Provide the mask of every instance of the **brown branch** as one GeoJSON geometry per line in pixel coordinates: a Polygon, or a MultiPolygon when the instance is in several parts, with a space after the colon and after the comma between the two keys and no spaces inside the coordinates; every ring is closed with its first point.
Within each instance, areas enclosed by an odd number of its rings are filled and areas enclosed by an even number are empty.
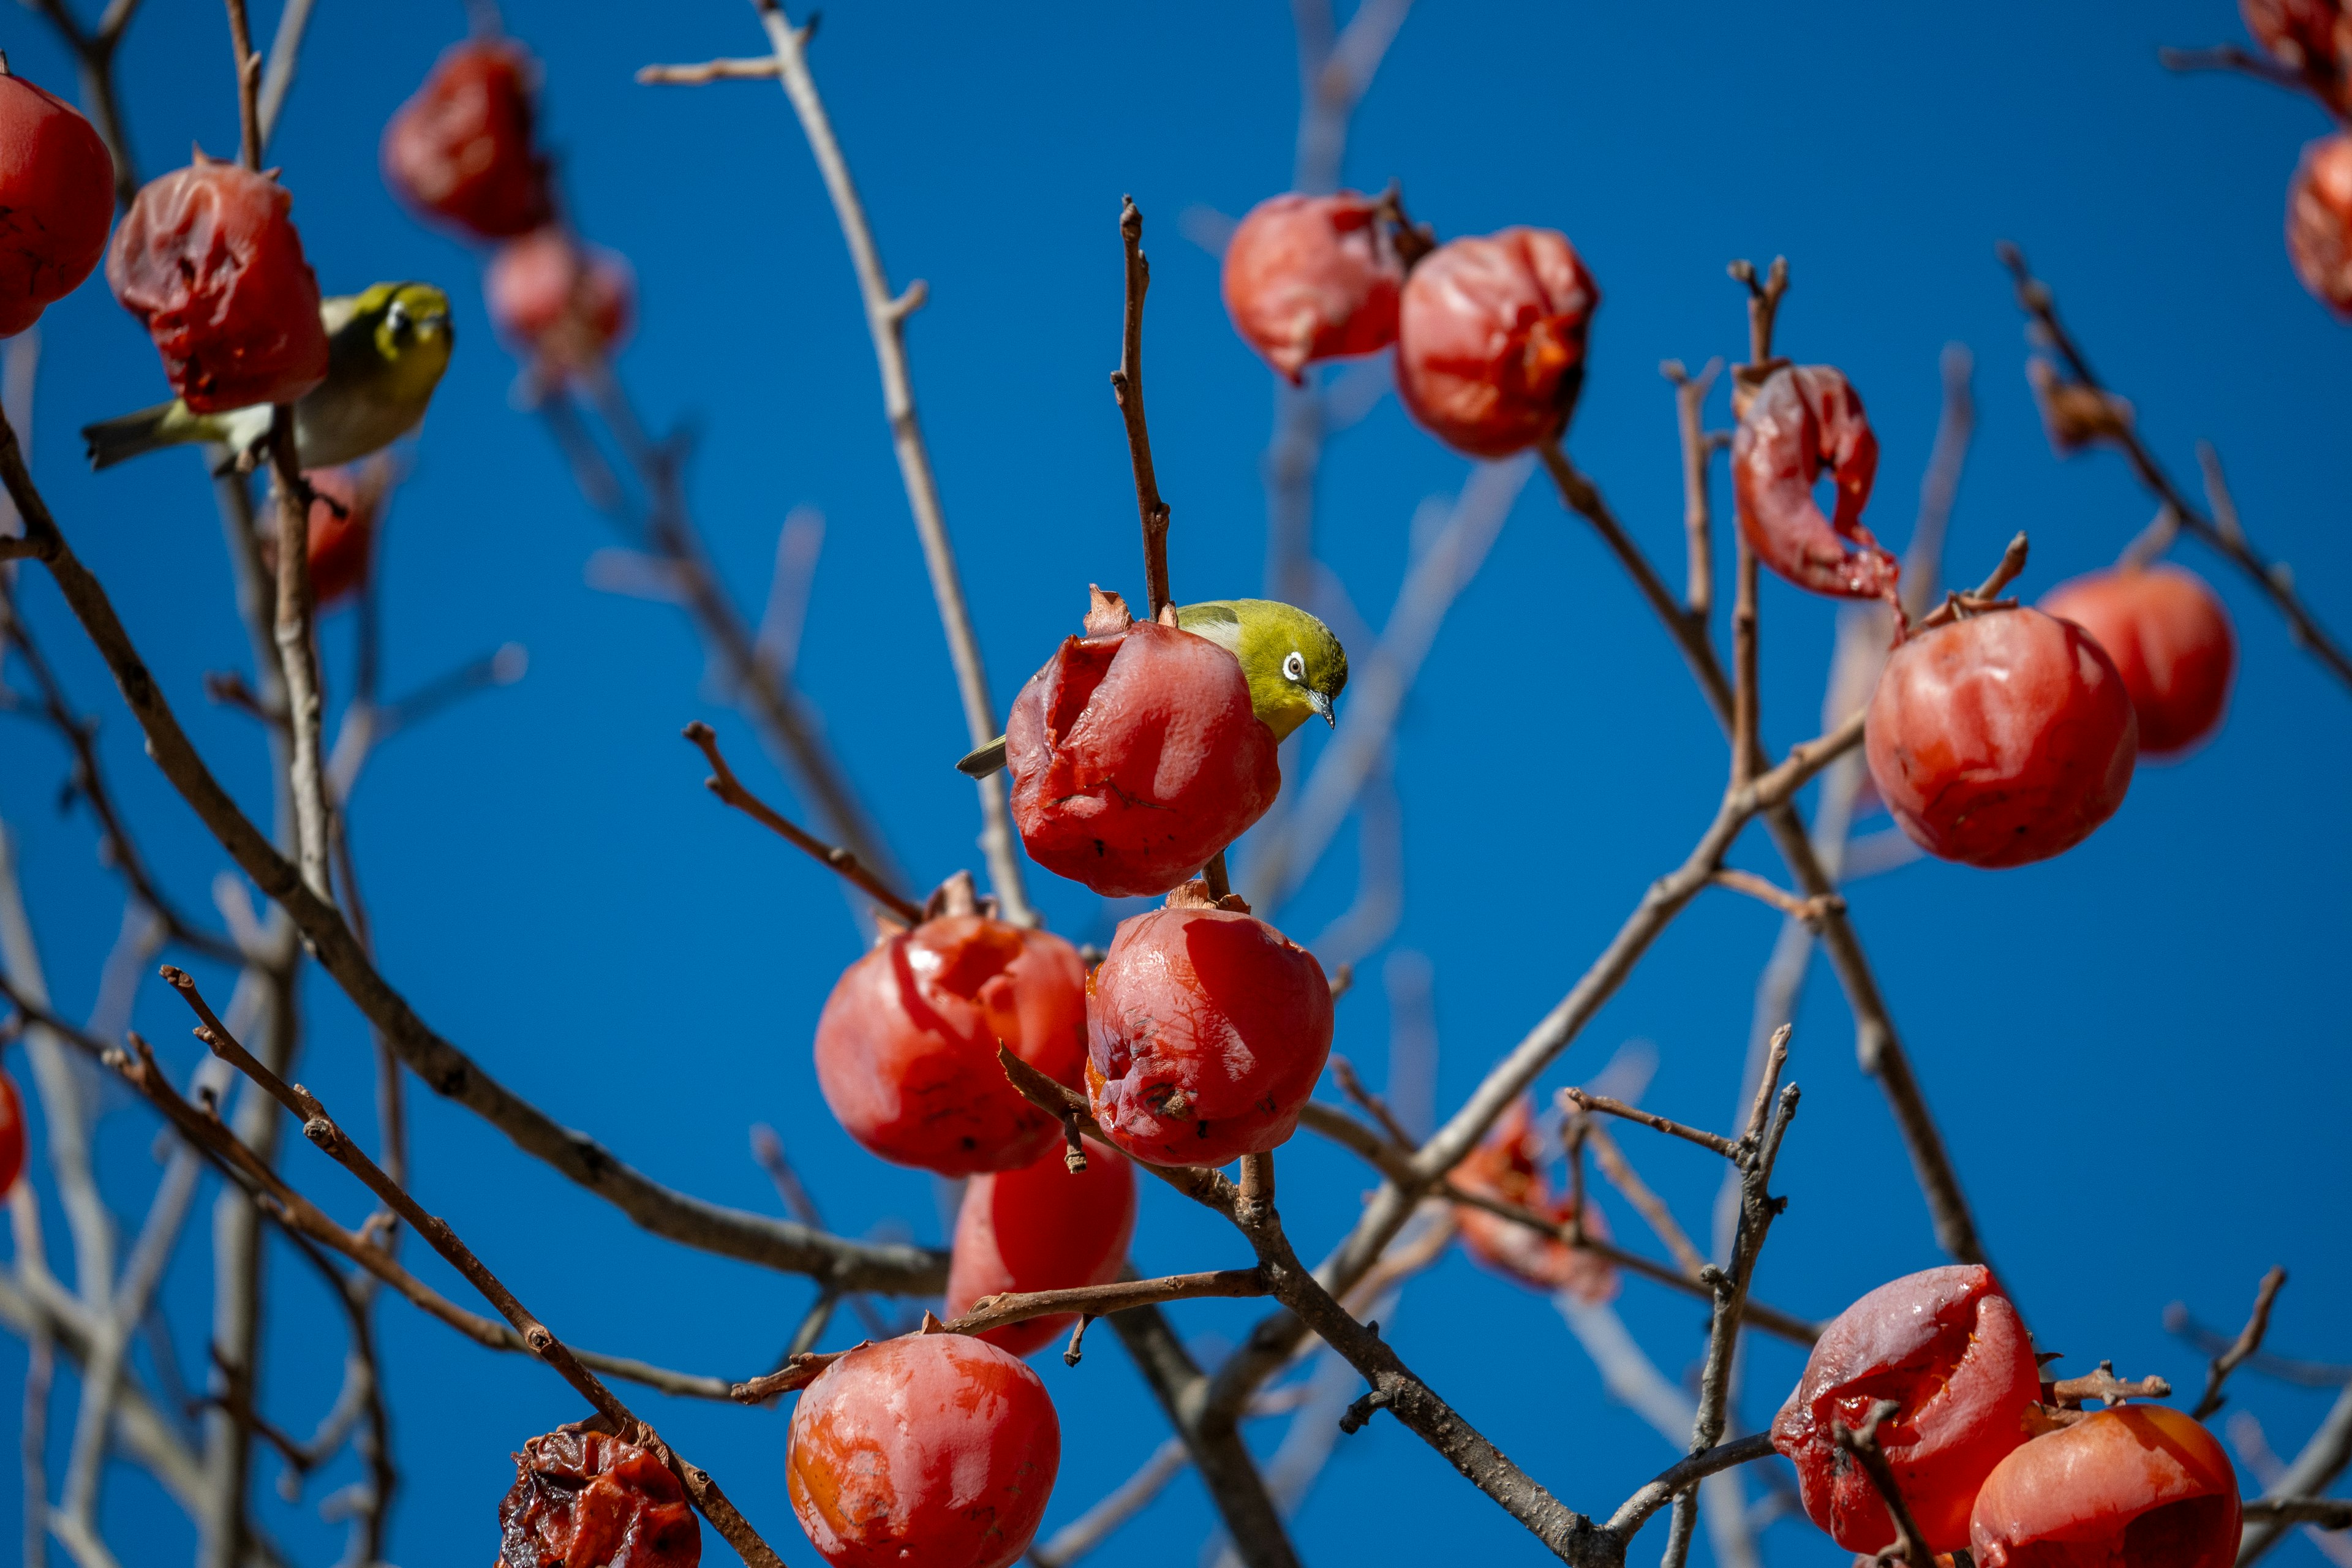
{"type": "Polygon", "coordinates": [[[258,98],[263,62],[251,45],[245,0],[226,0],[233,52],[237,79],[240,132],[240,162],[247,170],[258,173],[262,148],[258,98]]]}
{"type": "Polygon", "coordinates": [[[2263,1279],[2249,1319],[2236,1340],[2213,1358],[2209,1365],[2204,1391],[2191,1413],[2192,1418],[2202,1421],[2217,1412],[2226,1401],[2221,1387],[2231,1373],[2258,1351],[2267,1331],[2273,1303],[2287,1277],[2284,1268],[2273,1267],[2263,1279]]]}
{"type": "Polygon", "coordinates": [[[1365,1087],[1350,1063],[1344,1058],[1334,1055],[1329,1059],[1329,1068],[1335,1080],[1347,1097],[1373,1119],[1395,1146],[1409,1155],[1417,1146],[1417,1142],[1399,1121],[1382,1100],[1365,1087]]]}
{"type": "Polygon", "coordinates": [[[111,160],[117,209],[127,211],[140,188],[112,71],[114,56],[138,0],[119,0],[108,7],[96,29],[85,33],[62,0],[32,0],[33,6],[47,17],[76,60],[83,101],[91,122],[111,160]]]}
{"type": "Polygon", "coordinates": [[[1660,369],[1675,389],[1678,431],[1684,467],[1685,514],[1687,556],[1687,581],[1684,606],[1685,614],[1705,626],[1712,612],[1712,555],[1709,478],[1714,444],[1704,428],[1703,412],[1706,398],[1723,366],[1719,359],[1710,360],[1696,376],[1689,374],[1681,361],[1664,361],[1660,369]]]}
{"type": "Polygon", "coordinates": [[[2080,1409],[2095,1399],[2107,1408],[2133,1398],[2158,1399],[2168,1397],[2172,1391],[2168,1380],[2153,1376],[2131,1382],[2116,1378],[2110,1361],[2102,1361],[2095,1373],[2055,1381],[2049,1385],[2050,1403],[2062,1409],[2080,1409]]]}
{"type": "MultiPolygon", "coordinates": [[[[2317,1497],[2352,1463],[2352,1387],[2347,1387],[2338,1397],[2321,1425],[2284,1473],[2264,1489],[2263,1502],[2283,1502],[2317,1497]]],[[[2276,1544],[2285,1528],[2284,1521],[2265,1520],[2258,1523],[2250,1521],[2237,1556],[2238,1568],[2247,1568],[2276,1544]]]]}
{"type": "Polygon", "coordinates": [[[1639,1489],[1612,1514],[1607,1528],[1621,1539],[1628,1542],[1646,1521],[1674,1499],[1709,1476],[1738,1466],[1771,1457],[1775,1452],[1769,1433],[1759,1433],[1738,1438],[1682,1459],[1639,1489]]]}
{"type": "MultiPolygon", "coordinates": [[[[330,865],[330,816],[322,748],[324,701],[314,628],[315,605],[309,570],[309,518],[312,491],[298,468],[292,407],[282,405],[275,408],[268,442],[279,511],[277,558],[277,604],[273,632],[282,667],[291,745],[288,763],[288,784],[292,799],[298,863],[304,884],[322,901],[332,904],[330,865]]],[[[242,0],[230,0],[233,15],[242,18],[242,0]]]]}
{"type": "Polygon", "coordinates": [[[1131,197],[1123,197],[1119,226],[1124,252],[1124,305],[1121,359],[1110,380],[1126,430],[1141,528],[1145,562],[1147,618],[1156,619],[1171,602],[1166,548],[1171,513],[1158,489],[1145,409],[1142,365],[1142,331],[1145,300],[1150,281],[1150,264],[1140,246],[1143,217],[1131,197]]]}
{"type": "Polygon", "coordinates": [[[1559,1098],[1563,1104],[1581,1110],[1615,1116],[1687,1141],[1727,1159],[1738,1160],[1745,1153],[1742,1144],[1706,1131],[1687,1126],[1609,1097],[1591,1094],[1581,1089],[1572,1086],[1560,1089],[1559,1098]]]}
{"type": "Polygon", "coordinates": [[[2302,73],[2281,62],[2233,44],[2202,48],[2158,47],[2158,60],[2164,68],[2177,72],[2224,71],[2241,74],[2299,93],[2309,93],[2311,89],[2302,73]]]}
{"type": "Polygon", "coordinates": [[[714,772],[705,786],[721,801],[758,821],[875,899],[910,926],[922,922],[922,908],[887,885],[849,849],[824,844],[780,815],[740,784],[722,754],[714,731],[698,720],[687,725],[681,734],[700,749],[714,772]]]}
{"type": "Polygon", "coordinates": [[[1717,885],[1757,900],[1790,918],[1816,928],[1832,912],[1843,912],[1846,907],[1843,896],[1833,893],[1801,899],[1774,885],[1769,879],[1733,868],[1719,869],[1711,880],[1717,885]]]}
{"type": "Polygon", "coordinates": [[[772,56],[754,58],[720,58],[697,64],[670,65],[654,64],[641,68],[634,78],[639,84],[696,86],[723,80],[774,80],[782,74],[778,60],[772,56]]]}
{"type": "Polygon", "coordinates": [[[1612,1137],[1600,1125],[1587,1122],[1581,1142],[1591,1151],[1606,1179],[1641,1215],[1685,1274],[1695,1280],[1701,1279],[1706,1260],[1676,1221],[1669,1206],[1641,1178],[1612,1137]]]}
{"type": "Polygon", "coordinates": [[[2352,1529],[2352,1500],[2298,1498],[2250,1500],[2242,1505],[2242,1516],[2247,1523],[2312,1525],[2327,1531],[2352,1529]]]}
{"type": "Polygon", "coordinates": [[[1840,1422],[1832,1423],[1832,1438],[1836,1448],[1852,1455],[1864,1470],[1885,1504],[1897,1530],[1897,1540],[1888,1548],[1875,1554],[1882,1563],[1897,1555],[1913,1568],[1933,1568],[1935,1560],[1906,1501],[1876,1436],[1881,1424],[1902,1409],[1899,1400],[1875,1401],[1864,1426],[1858,1431],[1840,1422]]]}
{"type": "MultiPolygon", "coordinates": [[[[2339,1390],[2352,1384],[2352,1365],[2309,1361],[2257,1351],[2242,1363],[2251,1372],[2297,1386],[2339,1390]]],[[[2192,1317],[2182,1302],[2169,1303],[2162,1316],[2165,1329],[2210,1357],[2224,1353],[2234,1341],[2192,1317]]]]}

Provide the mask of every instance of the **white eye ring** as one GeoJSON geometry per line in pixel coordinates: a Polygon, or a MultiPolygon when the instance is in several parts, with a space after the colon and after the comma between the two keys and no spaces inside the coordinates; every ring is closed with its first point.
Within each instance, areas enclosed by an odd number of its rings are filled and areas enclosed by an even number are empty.
{"type": "Polygon", "coordinates": [[[1303,682],[1306,672],[1305,663],[1301,654],[1294,649],[1286,658],[1282,668],[1284,675],[1295,683],[1303,682]]]}

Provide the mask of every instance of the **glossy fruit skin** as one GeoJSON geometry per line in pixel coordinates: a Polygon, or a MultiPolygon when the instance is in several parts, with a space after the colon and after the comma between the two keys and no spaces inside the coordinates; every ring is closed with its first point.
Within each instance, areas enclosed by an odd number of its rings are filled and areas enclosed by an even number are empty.
{"type": "Polygon", "coordinates": [[[365,580],[373,558],[377,498],[349,467],[310,471],[304,476],[319,497],[310,503],[308,528],[308,562],[314,602],[321,611],[356,594],[365,580]],[[344,509],[340,515],[330,500],[344,509]]]}
{"type": "Polygon", "coordinates": [[[23,78],[0,77],[0,336],[15,335],[31,326],[46,306],[79,287],[104,255],[113,208],[112,163],[95,130],[74,109],[23,78]]]}
{"type": "Polygon", "coordinates": [[[1986,868],[2014,867],[2054,856],[2078,844],[2113,814],[2127,792],[2137,754],[2137,722],[2122,678],[2104,649],[2081,627],[2022,606],[1976,615],[1914,635],[1890,655],[1868,711],[1865,750],[1874,784],[1902,830],[1931,855],[1986,868]]]}
{"type": "Polygon", "coordinates": [[[1225,305],[1238,333],[1268,364],[1297,385],[1309,362],[1375,353],[1395,342],[1405,269],[1381,224],[1380,204],[1354,191],[1321,196],[1287,193],[1263,201],[1244,216],[1226,245],[1221,282],[1225,305]]]}
{"type": "MultiPolygon", "coordinates": [[[[1135,1175],[1125,1156],[1088,1138],[1086,1171],[1071,1173],[1059,1141],[1032,1163],[1017,1169],[974,1176],[965,1188],[952,1244],[944,1311],[951,1321],[968,1311],[978,1299],[1003,1292],[1071,1289],[1117,1280],[1127,1257],[1136,1218],[1135,1175]]],[[[1072,1314],[1026,1320],[977,1336],[1017,1356],[1026,1356],[1059,1339],[1074,1321],[1072,1314]]]]}
{"type": "Polygon", "coordinates": [[[791,1423],[787,1480],[793,1507],[814,1548],[835,1568],[1006,1568],[1025,1552],[1043,1517],[1058,1468],[1061,1433],[1054,1406],[1036,1373],[1018,1358],[975,1337],[940,1333],[908,1336],[859,1347],[832,1364],[801,1394],[791,1423]]]}
{"type": "Polygon", "coordinates": [[[162,176],[142,189],[114,235],[106,263],[108,281],[118,300],[150,331],[174,392],[196,413],[219,413],[258,404],[291,404],[325,379],[330,358],[319,289],[290,217],[291,195],[273,179],[197,153],[194,164],[162,176]]]}
{"type": "Polygon", "coordinates": [[[1878,446],[1858,396],[1841,373],[1829,366],[1785,366],[1770,374],[1754,395],[1735,433],[1731,462],[1738,521],[1743,535],[1761,563],[1800,587],[1833,597],[1894,597],[1900,566],[1861,523],[1877,467],[1878,446]],[[1832,476],[1837,496],[1835,515],[1825,518],[1812,495],[1813,486],[1825,470],[1832,476]]]}
{"type": "Polygon", "coordinates": [[[696,1568],[701,1553],[700,1526],[677,1479],[653,1453],[581,1423],[530,1439],[515,1459],[518,1478],[499,1509],[501,1542],[498,1568],[696,1568]]]}
{"type": "Polygon", "coordinates": [[[2011,1452],[1983,1483],[1969,1523],[1970,1548],[1979,1568],[2227,1568],[2239,1550],[2242,1511],[2236,1475],[2221,1445],[2203,1426],[2182,1412],[2161,1405],[2134,1405],[2095,1411],[2074,1425],[2038,1436],[2011,1452]]]}
{"type": "Polygon", "coordinates": [[[2340,0],[2241,0],[2240,9],[2249,31],[2273,58],[2300,72],[2312,91],[2326,102],[2340,110],[2352,103],[2347,92],[2347,73],[2352,71],[2352,18],[2340,0]]]}
{"type": "Polygon", "coordinates": [[[1890,1467],[1929,1548],[1942,1553],[1969,1544],[1969,1509],[1981,1482],[2024,1439],[2027,1407],[2040,1399],[2040,1375],[2032,1344],[2011,1304],[1982,1266],[1955,1264],[1898,1279],[1864,1295],[1828,1326],[1811,1352],[1801,1381],[1771,1425],[1772,1444],[1794,1465],[1806,1513],[1843,1547],[1874,1552],[1895,1538],[1894,1523],[1864,1471],[1833,1445],[1832,1423],[1859,1428],[1879,1399],[1900,1399],[1903,1407],[1878,1429],[1890,1467]]]}
{"type": "Polygon", "coordinates": [[[836,984],[818,1021],[814,1049],[820,1088],[837,1120],[865,1148],[887,1160],[957,1177],[1025,1166],[1062,1138],[1058,1121],[1024,1100],[1005,1079],[996,1057],[1000,1039],[1022,1059],[1073,1089],[1078,1085],[1087,1045],[1085,968],[1076,950],[1059,937],[978,915],[945,915],[889,937],[850,966],[836,984]]]}
{"type": "Polygon", "coordinates": [[[546,168],[533,143],[532,62],[518,46],[503,40],[476,38],[446,50],[419,90],[400,107],[386,127],[379,154],[385,181],[397,195],[421,214],[440,219],[476,238],[493,241],[522,236],[548,222],[553,212],[546,168]]]}
{"type": "Polygon", "coordinates": [[[2167,562],[2142,568],[2120,568],[2079,578],[2056,587],[2041,603],[2045,613],[2078,624],[2099,642],[2123,679],[2136,713],[2141,757],[2174,757],[2198,745],[2218,727],[2223,717],[2234,674],[2236,649],[2231,624],[2221,599],[2200,576],[2167,562]]]}
{"type": "Polygon", "coordinates": [[[1161,908],[1123,921],[1090,985],[1086,1080],[1092,1110],[1106,1136],[1132,1157],[1152,1164],[1220,1166],[1245,1154],[1269,1151],[1288,1139],[1328,1058],[1333,1029],[1332,1002],[1323,969],[1313,955],[1252,915],[1214,909],[1161,908]]]}
{"type": "Polygon", "coordinates": [[[606,248],[584,245],[552,224],[499,247],[488,268],[484,288],[493,326],[509,344],[530,354],[541,371],[562,376],[593,368],[626,337],[634,322],[635,275],[625,258],[606,248]]]}
{"type": "MultiPolygon", "coordinates": [[[[1548,1291],[1566,1290],[1585,1304],[1597,1305],[1614,1299],[1620,1285],[1616,1268],[1604,1259],[1483,1209],[1457,1204],[1454,1215],[1464,1247],[1480,1265],[1531,1289],[1548,1291]]],[[[1453,1183],[1462,1190],[1534,1209],[1564,1225],[1574,1211],[1567,1196],[1554,1194],[1544,1174],[1532,1101],[1522,1096],[1453,1173],[1453,1183]]],[[[1585,1232],[1604,1242],[1612,1237],[1600,1209],[1588,1201],[1582,1215],[1585,1232]]]]}
{"type": "Polygon", "coordinates": [[[1491,236],[1452,240],[1423,258],[1412,271],[1401,298],[1396,379],[1401,400],[1417,421],[1449,446],[1470,456],[1499,458],[1556,436],[1567,424],[1583,377],[1590,319],[1600,300],[1598,288],[1564,235],[1547,229],[1512,226],[1491,236]]]}
{"type": "Polygon", "coordinates": [[[2342,318],[2352,321],[2352,133],[2339,132],[2307,144],[2290,188],[2286,228],[2287,247],[2292,265],[2306,289],[2342,318]]]}
{"type": "Polygon", "coordinates": [[[21,1176],[26,1157],[27,1132],[22,1099],[13,1079],[0,1071],[0,1198],[5,1198],[21,1176]]]}
{"type": "Polygon", "coordinates": [[[1246,679],[1234,656],[1202,637],[1153,622],[1136,622],[1117,634],[1068,638],[1017,696],[1005,730],[1013,817],[1028,854],[1041,866],[1110,897],[1163,893],[1181,883],[1265,813],[1281,787],[1276,741],[1251,707],[1246,679]]]}

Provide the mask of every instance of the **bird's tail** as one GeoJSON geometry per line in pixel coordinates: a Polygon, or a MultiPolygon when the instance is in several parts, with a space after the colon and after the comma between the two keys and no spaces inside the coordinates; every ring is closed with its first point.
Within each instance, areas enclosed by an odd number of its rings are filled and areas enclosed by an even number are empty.
{"type": "Polygon", "coordinates": [[[80,433],[86,441],[88,456],[94,469],[102,469],[163,447],[209,438],[211,421],[190,413],[176,400],[85,426],[80,433]]]}
{"type": "Polygon", "coordinates": [[[1004,768],[1007,760],[1005,737],[1000,736],[988,744],[972,752],[958,762],[956,765],[959,771],[974,779],[984,778],[1004,768]]]}

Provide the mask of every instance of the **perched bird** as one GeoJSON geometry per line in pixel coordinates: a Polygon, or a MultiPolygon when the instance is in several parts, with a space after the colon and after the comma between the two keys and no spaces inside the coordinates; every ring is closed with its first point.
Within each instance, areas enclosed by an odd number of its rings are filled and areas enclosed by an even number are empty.
{"type": "MultiPolygon", "coordinates": [[[[293,405],[298,464],[306,470],[349,463],[383,448],[417,426],[448,362],[454,340],[447,299],[441,289],[422,282],[378,283],[359,295],[328,298],[321,303],[321,319],[331,339],[328,378],[293,405]]],[[[272,409],[264,404],[214,415],[196,414],[178,400],[86,426],[82,431],[93,468],[100,469],[164,446],[220,442],[242,454],[256,449],[268,437],[272,409]]]]}
{"type": "MultiPolygon", "coordinates": [[[[1223,647],[1239,660],[1247,680],[1254,712],[1279,741],[1286,738],[1312,715],[1336,726],[1334,705],[1348,679],[1347,657],[1340,642],[1321,619],[1287,603],[1244,597],[1178,606],[1175,612],[1179,627],[1223,647]]],[[[1003,735],[958,762],[959,770],[974,778],[985,777],[1006,765],[1006,742],[1003,735]]]]}

